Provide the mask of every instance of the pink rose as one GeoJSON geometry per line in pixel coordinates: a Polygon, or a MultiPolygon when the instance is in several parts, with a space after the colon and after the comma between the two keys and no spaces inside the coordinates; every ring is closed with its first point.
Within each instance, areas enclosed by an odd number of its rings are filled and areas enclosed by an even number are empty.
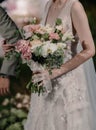
{"type": "Polygon", "coordinates": [[[31,28],[34,33],[37,29],[38,31],[40,27],[40,25],[31,25],[31,28]]]}
{"type": "Polygon", "coordinates": [[[38,33],[42,35],[45,33],[42,29],[38,29],[37,31],[36,29],[36,33],[38,33]]]}
{"type": "Polygon", "coordinates": [[[21,57],[25,59],[26,60],[30,60],[32,57],[30,46],[30,45],[29,41],[25,40],[19,40],[16,44],[16,51],[20,52],[21,53],[21,57]]]}
{"type": "Polygon", "coordinates": [[[49,37],[50,40],[54,39],[55,40],[59,40],[60,38],[60,36],[56,33],[51,33],[49,37]]]}
{"type": "Polygon", "coordinates": [[[25,26],[24,25],[23,30],[28,33],[29,32],[34,32],[40,28],[40,25],[30,25],[32,24],[25,26]]]}

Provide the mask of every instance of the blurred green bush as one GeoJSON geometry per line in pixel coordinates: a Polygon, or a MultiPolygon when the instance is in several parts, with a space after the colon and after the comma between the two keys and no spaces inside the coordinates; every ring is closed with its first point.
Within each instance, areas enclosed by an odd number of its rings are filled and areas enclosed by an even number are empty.
{"type": "MultiPolygon", "coordinates": [[[[95,5],[89,6],[88,5],[84,8],[86,8],[86,11],[88,16],[89,24],[92,32],[93,40],[94,38],[95,47],[96,45],[96,5],[94,6],[95,5]]],[[[95,66],[95,70],[96,68],[96,54],[93,58],[95,66]]]]}
{"type": "Polygon", "coordinates": [[[24,130],[24,128],[23,127],[26,121],[28,110],[29,112],[30,100],[30,96],[28,95],[26,95],[18,93],[12,97],[8,97],[3,100],[1,104],[3,106],[1,107],[0,108],[0,130],[24,130]]]}

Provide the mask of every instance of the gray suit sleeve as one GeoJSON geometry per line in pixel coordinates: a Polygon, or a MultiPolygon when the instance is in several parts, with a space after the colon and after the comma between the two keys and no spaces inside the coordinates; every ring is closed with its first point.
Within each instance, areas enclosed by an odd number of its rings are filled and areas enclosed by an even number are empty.
{"type": "MultiPolygon", "coordinates": [[[[18,30],[17,26],[15,24],[7,14],[3,8],[1,6],[0,8],[0,34],[3,38],[7,40],[6,42],[10,44],[14,44],[15,43],[22,38],[19,31],[18,30]]],[[[3,74],[13,76],[15,76],[16,72],[15,74],[15,69],[18,63],[18,61],[14,55],[13,56],[12,54],[11,59],[7,60],[9,59],[4,58],[1,69],[0,73],[3,74]]]]}

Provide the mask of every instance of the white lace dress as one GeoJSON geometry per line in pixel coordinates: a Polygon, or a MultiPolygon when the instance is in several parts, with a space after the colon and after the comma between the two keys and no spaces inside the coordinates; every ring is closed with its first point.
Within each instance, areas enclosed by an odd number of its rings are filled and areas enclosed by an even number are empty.
{"type": "MultiPolygon", "coordinates": [[[[43,95],[39,96],[36,94],[32,94],[31,97],[31,103],[27,121],[24,127],[25,130],[92,130],[90,120],[91,120],[90,113],[90,106],[88,94],[87,89],[87,82],[85,78],[85,76],[82,65],[72,71],[65,74],[58,78],[52,81],[52,91],[46,96],[43,95]]],[[[64,26],[68,26],[67,27],[72,34],[72,23],[70,14],[72,5],[76,0],[67,0],[67,1],[63,9],[59,15],[59,19],[60,18],[63,20],[64,26]]],[[[48,5],[46,9],[46,13],[44,13],[44,17],[43,22],[44,24],[45,22],[48,11],[49,5],[50,7],[50,2],[48,2],[48,5]]],[[[72,44],[70,48],[72,48],[72,53],[73,55],[76,54],[76,50],[77,46],[73,44],[72,44]]],[[[69,60],[72,55],[68,55],[67,60],[69,60]]]]}

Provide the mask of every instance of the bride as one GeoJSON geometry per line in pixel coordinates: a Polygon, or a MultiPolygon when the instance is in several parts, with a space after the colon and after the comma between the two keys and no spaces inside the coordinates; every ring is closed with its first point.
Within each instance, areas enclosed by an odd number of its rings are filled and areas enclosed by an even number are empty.
{"type": "Polygon", "coordinates": [[[33,80],[35,83],[35,78],[37,82],[41,81],[40,85],[44,83],[42,77],[46,76],[50,78],[52,83],[52,91],[46,96],[42,95],[38,96],[37,94],[32,94],[31,97],[30,110],[28,116],[27,122],[24,126],[24,130],[95,130],[95,123],[96,125],[95,116],[95,105],[93,101],[94,100],[94,96],[92,95],[93,89],[92,91],[93,87],[91,83],[89,86],[87,79],[91,80],[91,76],[90,78],[86,78],[84,70],[86,67],[84,69],[83,63],[95,55],[95,49],[93,40],[88,23],[88,22],[85,11],[84,10],[81,3],[77,0],[49,0],[46,4],[41,23],[45,25],[50,23],[53,27],[54,26],[56,18],[61,18],[63,22],[64,27],[69,31],[69,33],[73,34],[76,40],[76,43],[72,43],[71,46],[72,55],[68,56],[67,60],[62,66],[60,69],[54,69],[52,70],[52,74],[51,76],[49,75],[47,69],[46,71],[34,72],[33,80]],[[79,52],[77,52],[77,47],[80,43],[83,49],[79,52]]]}
{"type": "MultiPolygon", "coordinates": [[[[71,33],[75,36],[76,42],[71,44],[71,50],[72,52],[71,59],[68,58],[66,63],[64,63],[60,69],[53,69],[52,71],[52,75],[50,76],[48,74],[47,69],[46,71],[38,72],[34,72],[34,77],[33,81],[35,82],[35,78],[37,82],[39,82],[41,76],[41,81],[43,84],[42,75],[44,75],[49,76],[50,78],[52,82],[52,90],[47,96],[41,95],[39,98],[38,95],[34,94],[31,95],[31,101],[30,112],[29,112],[27,121],[25,125],[25,130],[95,130],[94,120],[92,116],[93,109],[92,108],[90,97],[91,94],[89,93],[88,88],[87,81],[84,73],[84,69],[82,64],[89,59],[95,54],[95,49],[93,40],[89,27],[87,18],[84,10],[81,4],[78,0],[53,0],[48,1],[45,7],[43,18],[41,23],[45,25],[48,24],[54,25],[56,18],[61,18],[63,22],[64,27],[71,33]],[[77,52],[77,48],[78,42],[80,45],[80,42],[83,49],[78,53],[77,52]]],[[[90,87],[92,87],[91,84],[90,87]]]]}

